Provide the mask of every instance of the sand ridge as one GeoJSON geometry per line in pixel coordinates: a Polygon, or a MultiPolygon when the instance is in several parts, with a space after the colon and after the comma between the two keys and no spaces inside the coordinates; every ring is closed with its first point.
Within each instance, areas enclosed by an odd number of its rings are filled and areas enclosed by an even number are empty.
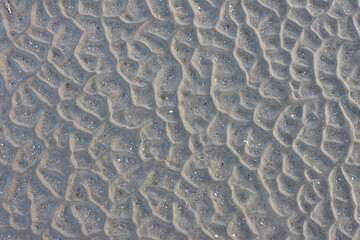
{"type": "Polygon", "coordinates": [[[360,90],[360,8],[357,0],[99,0],[2,0],[0,7],[0,239],[195,239],[360,239],[360,234],[360,90]]]}

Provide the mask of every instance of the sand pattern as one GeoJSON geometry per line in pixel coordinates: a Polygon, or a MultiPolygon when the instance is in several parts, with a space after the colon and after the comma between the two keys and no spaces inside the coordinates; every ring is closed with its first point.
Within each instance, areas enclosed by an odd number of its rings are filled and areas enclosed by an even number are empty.
{"type": "Polygon", "coordinates": [[[0,32],[0,239],[115,239],[119,240],[192,239],[300,239],[360,239],[360,9],[358,0],[101,0],[7,0],[1,3],[0,32]]]}

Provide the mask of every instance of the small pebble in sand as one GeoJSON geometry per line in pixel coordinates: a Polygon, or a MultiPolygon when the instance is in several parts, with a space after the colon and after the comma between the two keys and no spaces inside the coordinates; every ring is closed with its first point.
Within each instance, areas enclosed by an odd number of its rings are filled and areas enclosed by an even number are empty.
{"type": "Polygon", "coordinates": [[[7,9],[8,13],[11,14],[12,14],[11,6],[10,1],[11,0],[3,0],[4,8],[7,9]]]}

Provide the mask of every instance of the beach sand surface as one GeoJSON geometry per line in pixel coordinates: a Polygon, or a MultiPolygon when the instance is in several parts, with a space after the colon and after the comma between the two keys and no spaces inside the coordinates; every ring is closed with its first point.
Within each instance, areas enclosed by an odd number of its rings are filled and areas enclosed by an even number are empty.
{"type": "Polygon", "coordinates": [[[41,239],[144,240],[227,239],[239,240],[260,239],[286,240],[360,239],[360,1],[354,0],[1,0],[0,8],[0,239],[29,240],[41,239]]]}

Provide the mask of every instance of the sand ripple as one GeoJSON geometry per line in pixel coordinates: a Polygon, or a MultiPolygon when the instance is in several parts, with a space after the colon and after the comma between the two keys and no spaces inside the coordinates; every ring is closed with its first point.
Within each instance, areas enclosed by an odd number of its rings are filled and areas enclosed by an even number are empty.
{"type": "Polygon", "coordinates": [[[2,0],[0,13],[0,239],[179,239],[360,239],[360,22],[360,8],[356,0],[241,0],[69,0],[46,0],[40,1],[2,0]]]}

